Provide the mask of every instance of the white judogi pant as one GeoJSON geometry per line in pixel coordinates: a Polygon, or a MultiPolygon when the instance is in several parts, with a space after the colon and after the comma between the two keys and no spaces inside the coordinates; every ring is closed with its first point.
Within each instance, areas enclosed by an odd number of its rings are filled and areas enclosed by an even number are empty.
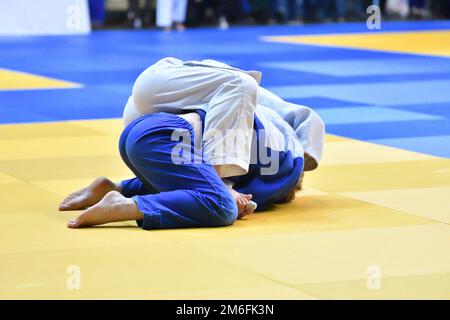
{"type": "Polygon", "coordinates": [[[322,154],[324,139],[324,124],[318,115],[309,108],[286,102],[267,90],[260,87],[261,72],[243,71],[213,60],[193,61],[184,62],[175,58],[165,58],[146,69],[137,79],[133,87],[133,92],[125,108],[123,117],[125,126],[144,114],[163,112],[179,114],[190,110],[201,109],[206,112],[203,136],[203,149],[212,165],[222,165],[220,177],[238,176],[247,173],[251,157],[254,115],[256,114],[266,129],[266,146],[278,151],[291,151],[295,157],[303,156],[306,151],[318,164],[322,154]]]}
{"type": "Polygon", "coordinates": [[[185,21],[187,6],[187,0],[158,0],[156,7],[156,23],[158,27],[170,27],[174,23],[182,23],[185,21]]]}

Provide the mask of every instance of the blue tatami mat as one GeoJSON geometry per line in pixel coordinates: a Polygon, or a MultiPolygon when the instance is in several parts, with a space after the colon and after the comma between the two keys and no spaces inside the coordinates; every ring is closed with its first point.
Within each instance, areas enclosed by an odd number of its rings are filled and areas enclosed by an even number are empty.
{"type": "MultiPolygon", "coordinates": [[[[181,33],[165,33],[155,30],[133,31],[98,31],[86,36],[18,37],[0,37],[0,68],[8,70],[28,73],[81,84],[81,88],[33,90],[0,90],[0,123],[18,123],[80,119],[96,119],[121,117],[123,108],[130,94],[134,80],[145,68],[163,57],[172,56],[185,60],[216,59],[243,69],[254,69],[263,71],[262,85],[272,90],[286,100],[315,108],[325,121],[328,133],[374,142],[449,158],[450,112],[450,58],[332,47],[262,41],[263,36],[323,34],[369,33],[364,23],[345,23],[295,26],[234,27],[225,32],[210,28],[188,30],[181,33]]],[[[433,21],[429,22],[383,22],[383,30],[374,32],[450,30],[450,21],[433,21]]]]}

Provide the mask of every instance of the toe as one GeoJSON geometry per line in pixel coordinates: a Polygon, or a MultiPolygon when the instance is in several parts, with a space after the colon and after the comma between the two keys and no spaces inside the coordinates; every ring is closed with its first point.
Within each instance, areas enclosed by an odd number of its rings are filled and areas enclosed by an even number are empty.
{"type": "Polygon", "coordinates": [[[64,201],[60,203],[59,208],[61,210],[67,209],[70,205],[70,200],[65,199],[64,201]]]}
{"type": "Polygon", "coordinates": [[[71,228],[78,228],[82,226],[82,221],[81,217],[76,217],[78,218],[69,221],[68,223],[68,227],[71,228]]]}

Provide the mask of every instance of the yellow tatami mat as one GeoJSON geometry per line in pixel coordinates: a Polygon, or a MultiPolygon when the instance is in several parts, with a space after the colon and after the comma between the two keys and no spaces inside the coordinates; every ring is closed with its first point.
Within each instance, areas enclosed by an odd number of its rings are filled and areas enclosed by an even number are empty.
{"type": "Polygon", "coordinates": [[[79,84],[50,78],[17,71],[8,70],[0,68],[0,91],[5,90],[24,90],[47,89],[78,88],[82,86],[79,84]]]}
{"type": "Polygon", "coordinates": [[[332,34],[295,36],[272,36],[264,37],[264,40],[277,42],[281,42],[328,46],[385,51],[414,54],[450,57],[450,31],[438,31],[394,32],[350,34],[332,34]]]}
{"type": "Polygon", "coordinates": [[[450,205],[448,199],[450,192],[450,160],[344,138],[328,135],[323,163],[319,169],[305,175],[304,187],[292,204],[278,206],[267,212],[254,215],[225,228],[143,231],[130,222],[87,229],[66,229],[66,222],[76,216],[77,212],[57,212],[57,204],[67,193],[84,186],[97,176],[107,176],[117,180],[132,177],[118,155],[117,142],[122,126],[119,119],[0,126],[0,231],[0,299],[52,298],[197,299],[228,299],[405,298],[450,298],[450,205]],[[77,270],[78,287],[71,286],[74,275],[73,270],[77,270]]]}

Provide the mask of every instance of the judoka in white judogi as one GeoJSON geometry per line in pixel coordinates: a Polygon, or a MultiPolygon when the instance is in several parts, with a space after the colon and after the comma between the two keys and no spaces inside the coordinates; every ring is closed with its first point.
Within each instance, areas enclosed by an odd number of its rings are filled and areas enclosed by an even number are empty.
{"type": "Polygon", "coordinates": [[[256,117],[264,130],[263,145],[274,151],[289,152],[294,159],[306,156],[308,160],[306,170],[314,169],[321,160],[324,142],[324,123],[311,108],[286,102],[271,92],[259,86],[262,73],[255,71],[244,71],[214,60],[192,61],[184,61],[174,58],[165,58],[146,69],[137,79],[133,87],[133,91],[126,105],[123,117],[125,126],[144,114],[163,112],[179,114],[194,110],[201,110],[205,111],[203,137],[203,150],[212,165],[221,167],[220,176],[225,177],[241,176],[247,174],[252,161],[252,143],[254,122],[256,117]]]}

